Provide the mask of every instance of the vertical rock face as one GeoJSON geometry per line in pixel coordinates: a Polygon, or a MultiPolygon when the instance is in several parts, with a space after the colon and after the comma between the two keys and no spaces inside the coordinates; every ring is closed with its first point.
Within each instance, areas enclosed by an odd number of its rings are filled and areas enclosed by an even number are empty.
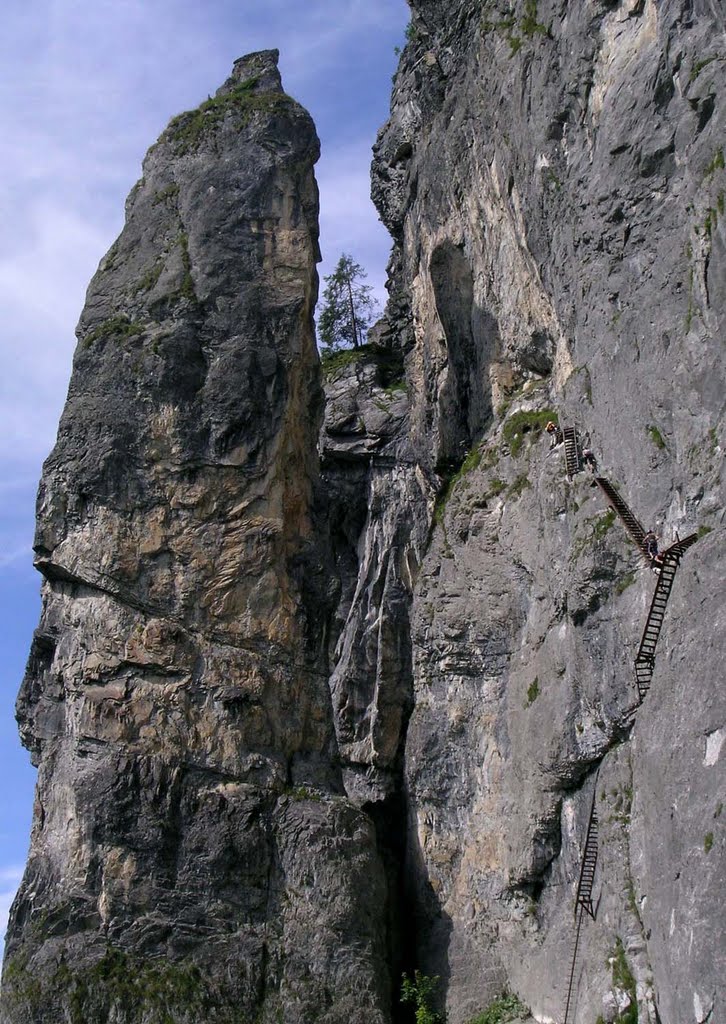
{"type": "Polygon", "coordinates": [[[718,652],[723,650],[723,369],[725,240],[723,12],[715,5],[672,0],[581,3],[412,0],[412,27],[394,88],[391,115],[374,149],[373,196],[394,238],[387,328],[404,354],[410,406],[405,431],[412,460],[439,493],[427,551],[409,542],[386,551],[387,562],[416,564],[409,600],[413,709],[406,735],[403,783],[409,798],[408,870],[416,905],[418,961],[429,974],[439,974],[450,1022],[466,1022],[509,985],[542,1021],[563,1020],[571,958],[574,895],[593,793],[601,822],[597,921],[584,923],[569,1021],[634,1019],[636,1001],[641,1021],[702,1022],[723,1016],[726,943],[719,893],[726,882],[722,736],[726,710],[718,652]],[[653,688],[638,712],[631,669],[655,583],[588,476],[566,481],[562,449],[549,453],[541,427],[556,415],[588,436],[605,474],[665,543],[700,527],[704,535],[680,568],[659,643],[653,688]]]}
{"type": "Polygon", "coordinates": [[[336,592],[318,507],[317,435],[323,406],[312,318],[317,293],[318,199],[313,169],[320,147],[309,115],[282,91],[275,50],[242,58],[215,97],[173,120],[144,160],[143,177],[129,196],[125,228],[92,280],[79,326],[73,374],[56,446],[44,468],[38,507],[37,564],[44,576],[43,611],[17,707],[21,732],[40,769],[30,859],[10,921],[2,998],[2,1022],[383,1020],[389,997],[385,951],[386,884],[371,821],[345,799],[336,760],[324,630],[336,592]]]}
{"type": "Polygon", "coordinates": [[[3,1024],[58,1020],[152,1024],[237,1021],[389,1022],[402,967],[440,976],[438,995],[450,1024],[467,1024],[507,987],[529,1005],[536,1021],[562,1024],[572,963],[573,907],[591,807],[600,820],[594,920],[583,921],[567,1022],[713,1023],[724,1017],[726,699],[722,688],[725,200],[723,15],[715,4],[674,0],[514,0],[411,0],[412,25],[373,162],[373,196],[394,240],[386,317],[367,348],[327,363],[324,413],[311,321],[316,289],[316,136],[307,115],[281,91],[274,53],[245,57],[214,99],[173,121],[148,156],[121,235],[90,287],[66,412],[41,485],[37,549],[45,602],[18,708],[23,735],[40,768],[29,868],[13,910],[3,984],[3,1024]],[[655,583],[589,474],[566,475],[562,448],[550,451],[542,428],[553,417],[587,437],[605,475],[664,544],[693,530],[701,536],[679,567],[657,650],[652,689],[639,705],[631,670],[655,583]]]}

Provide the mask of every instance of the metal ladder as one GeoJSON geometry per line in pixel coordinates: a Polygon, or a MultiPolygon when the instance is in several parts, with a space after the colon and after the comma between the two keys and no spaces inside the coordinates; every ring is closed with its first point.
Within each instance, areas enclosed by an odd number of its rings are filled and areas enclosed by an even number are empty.
{"type": "Polygon", "coordinates": [[[581,928],[585,913],[595,920],[595,913],[592,900],[592,895],[598,852],[598,818],[596,808],[597,778],[596,777],[580,873],[576,895],[575,908],[576,925],[572,947],[571,967],[569,977],[563,1024],[568,1022],[575,986],[581,928]]]}
{"type": "Polygon", "coordinates": [[[585,912],[594,920],[595,916],[592,900],[592,894],[598,854],[598,819],[594,792],[588,827],[576,896],[575,913],[579,909],[585,912]]]}
{"type": "Polygon", "coordinates": [[[563,1024],[568,1024],[569,1015],[572,1001],[576,973],[580,934],[584,913],[583,909],[580,907],[576,913],[576,926],[572,950],[571,968],[569,977],[563,1024]]]}
{"type": "Polygon", "coordinates": [[[563,435],[565,448],[566,470],[567,477],[571,478],[583,468],[582,454],[579,436],[574,427],[563,427],[563,435]]]}
{"type": "Polygon", "coordinates": [[[663,623],[666,609],[680,561],[685,551],[699,538],[695,532],[684,539],[679,539],[663,552],[657,581],[640,644],[634,663],[636,684],[641,703],[650,687],[655,663],[655,650],[663,623]]]}
{"type": "Polygon", "coordinates": [[[647,558],[644,546],[645,530],[625,501],[609,481],[603,477],[595,477],[596,482],[604,494],[608,502],[620,518],[628,534],[637,545],[643,557],[647,558]]]}

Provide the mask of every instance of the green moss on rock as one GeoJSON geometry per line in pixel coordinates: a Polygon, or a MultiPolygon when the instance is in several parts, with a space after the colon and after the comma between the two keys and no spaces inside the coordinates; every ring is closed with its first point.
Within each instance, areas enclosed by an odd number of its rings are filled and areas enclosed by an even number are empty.
{"type": "Polygon", "coordinates": [[[86,335],[83,341],[83,347],[90,348],[95,342],[112,338],[122,340],[143,334],[144,326],[124,315],[117,315],[104,321],[86,335]]]}
{"type": "Polygon", "coordinates": [[[614,987],[627,994],[629,998],[629,1005],[622,1010],[616,1018],[619,1024],[638,1024],[638,1007],[636,985],[635,979],[627,961],[624,946],[621,938],[617,937],[615,947],[609,961],[612,972],[612,982],[614,987]]]}
{"type": "Polygon", "coordinates": [[[530,1014],[529,1009],[519,1000],[517,996],[509,993],[504,993],[493,1002],[480,1014],[470,1020],[467,1024],[506,1024],[518,1018],[527,1018],[530,1014]]]}
{"type": "Polygon", "coordinates": [[[258,81],[258,77],[252,77],[241,83],[235,88],[221,96],[210,97],[194,110],[184,112],[173,118],[162,136],[163,140],[172,143],[179,155],[196,151],[203,137],[216,127],[228,116],[235,116],[243,126],[256,111],[270,112],[274,110],[292,107],[296,102],[284,93],[255,91],[258,81]]]}
{"type": "Polygon", "coordinates": [[[511,455],[515,458],[519,456],[528,435],[535,436],[543,431],[549,421],[557,422],[557,414],[552,408],[539,411],[521,411],[513,414],[505,423],[503,430],[503,437],[509,447],[511,455]]]}

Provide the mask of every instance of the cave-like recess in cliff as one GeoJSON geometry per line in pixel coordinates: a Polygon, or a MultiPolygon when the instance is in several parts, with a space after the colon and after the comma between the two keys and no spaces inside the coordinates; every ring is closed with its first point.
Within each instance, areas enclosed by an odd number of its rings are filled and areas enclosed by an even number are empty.
{"type": "Polygon", "coordinates": [[[489,387],[487,369],[495,351],[498,332],[496,320],[489,312],[479,308],[475,302],[473,273],[462,248],[448,241],[439,245],[433,252],[430,263],[430,273],[439,320],[445,337],[448,365],[447,380],[439,399],[439,427],[441,435],[440,462],[455,462],[482,432],[491,415],[491,391],[489,387]]]}

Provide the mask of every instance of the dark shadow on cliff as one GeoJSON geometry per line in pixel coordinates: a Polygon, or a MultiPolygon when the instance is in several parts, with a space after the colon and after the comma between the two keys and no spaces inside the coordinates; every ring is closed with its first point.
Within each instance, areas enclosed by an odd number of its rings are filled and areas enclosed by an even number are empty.
{"type": "Polygon", "coordinates": [[[444,1014],[447,993],[451,976],[449,949],[453,927],[450,916],[445,912],[429,878],[423,853],[419,840],[415,816],[409,809],[408,844],[406,859],[406,886],[409,903],[412,909],[412,946],[415,959],[413,966],[426,975],[439,978],[435,998],[437,1010],[444,1014]]]}
{"type": "Polygon", "coordinates": [[[475,303],[473,273],[462,249],[447,240],[434,250],[430,263],[430,272],[438,315],[445,338],[447,363],[444,380],[426,382],[438,395],[438,415],[439,449],[437,453],[437,469],[445,471],[462,460],[463,455],[482,434],[492,415],[492,399],[488,368],[495,357],[499,342],[498,323],[492,314],[475,303]]]}

